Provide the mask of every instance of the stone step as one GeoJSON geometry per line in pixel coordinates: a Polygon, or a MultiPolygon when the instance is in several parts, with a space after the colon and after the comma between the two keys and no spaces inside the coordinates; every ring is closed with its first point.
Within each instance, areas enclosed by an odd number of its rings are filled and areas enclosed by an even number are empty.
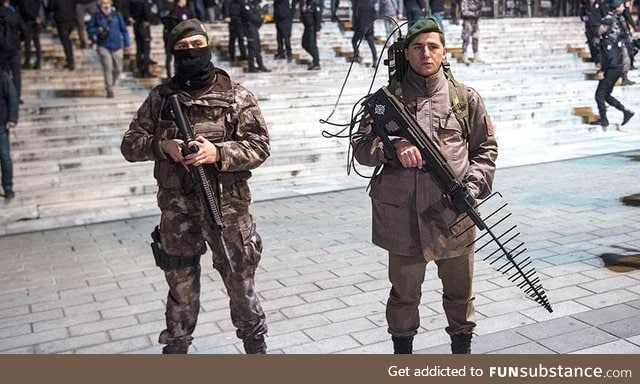
{"type": "MultiPolygon", "coordinates": [[[[101,69],[94,50],[74,50],[79,64],[74,72],[54,69],[63,63],[61,47],[54,36],[48,41],[44,33],[42,38],[48,51],[42,70],[24,70],[25,102],[21,108],[21,122],[12,143],[17,197],[0,210],[0,233],[54,225],[70,225],[142,214],[157,214],[152,162],[128,163],[120,155],[119,146],[123,133],[151,87],[159,83],[160,79],[136,79],[126,71],[115,99],[104,99],[101,69]]],[[[583,62],[575,49],[585,46],[582,23],[576,18],[483,20],[480,52],[486,63],[467,66],[457,62],[456,55],[460,55],[460,25],[445,24],[445,34],[452,51],[450,58],[455,77],[480,91],[493,118],[501,148],[514,152],[521,146],[534,147],[543,142],[555,148],[571,145],[584,146],[595,137],[576,108],[595,107],[593,98],[597,82],[585,80],[595,66],[583,62]]],[[[261,30],[265,64],[274,70],[268,74],[246,74],[246,64],[230,66],[226,56],[227,24],[215,23],[209,26],[215,62],[256,95],[270,129],[272,155],[263,166],[255,170],[251,182],[254,198],[275,198],[300,193],[309,193],[366,184],[365,180],[345,175],[349,142],[345,139],[325,139],[321,131],[338,132],[341,128],[320,124],[319,120],[329,118],[350,65],[345,56],[351,54],[351,31],[343,32],[337,23],[325,21],[319,42],[323,70],[312,73],[306,70],[307,55],[299,45],[302,27],[297,21],[293,27],[295,63],[274,60],[275,25],[266,23],[261,30]],[[338,49],[344,56],[335,56],[338,49]]],[[[346,123],[351,119],[352,108],[371,87],[375,90],[387,82],[387,68],[380,66],[374,85],[369,84],[374,73],[367,48],[361,48],[367,63],[353,66],[344,93],[331,118],[332,123],[346,123]]],[[[164,75],[164,56],[161,27],[153,26],[152,56],[158,63],[153,70],[160,76],[164,75]]],[[[614,89],[631,107],[640,109],[639,87],[622,87],[614,89]]],[[[376,37],[383,38],[384,27],[377,22],[376,37]]],[[[377,52],[386,56],[380,43],[377,52]]],[[[525,160],[505,159],[513,164],[525,160]]],[[[640,126],[632,120],[629,128],[640,126]]],[[[611,120],[620,117],[612,112],[611,120]]]]}

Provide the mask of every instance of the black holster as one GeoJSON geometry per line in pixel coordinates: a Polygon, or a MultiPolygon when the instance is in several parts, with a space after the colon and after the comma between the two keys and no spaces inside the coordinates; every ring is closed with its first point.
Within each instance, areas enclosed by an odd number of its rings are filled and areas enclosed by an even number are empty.
{"type": "Polygon", "coordinates": [[[154,230],[151,234],[152,241],[151,246],[152,252],[157,266],[164,271],[183,268],[194,267],[200,265],[200,255],[188,257],[179,257],[170,255],[161,248],[159,226],[156,226],[154,230]]]}

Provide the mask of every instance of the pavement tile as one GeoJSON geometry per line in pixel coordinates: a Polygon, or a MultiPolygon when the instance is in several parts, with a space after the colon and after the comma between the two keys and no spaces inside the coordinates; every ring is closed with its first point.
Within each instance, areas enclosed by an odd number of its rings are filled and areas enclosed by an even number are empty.
{"type": "Polygon", "coordinates": [[[523,326],[516,329],[516,332],[532,340],[546,339],[547,338],[587,328],[589,327],[589,325],[571,317],[561,317],[563,318],[554,319],[533,324],[523,326]]]}
{"type": "Polygon", "coordinates": [[[638,318],[640,315],[640,309],[627,304],[618,304],[607,307],[593,310],[571,316],[585,323],[596,326],[602,325],[618,319],[638,318]]]}
{"type": "Polygon", "coordinates": [[[584,349],[589,348],[611,342],[617,340],[614,336],[601,330],[593,328],[587,328],[543,339],[537,340],[541,345],[554,351],[561,354],[569,353],[584,349]]]}
{"type": "Polygon", "coordinates": [[[353,332],[374,328],[377,325],[366,319],[352,319],[345,321],[323,325],[312,328],[307,328],[304,330],[305,334],[309,335],[314,341],[321,340],[342,335],[349,334],[353,332]]]}
{"type": "Polygon", "coordinates": [[[309,343],[282,348],[283,352],[286,354],[325,354],[334,353],[351,349],[352,349],[361,345],[349,335],[341,335],[338,336],[309,343]]]}
{"type": "Polygon", "coordinates": [[[510,329],[517,328],[524,325],[530,324],[536,321],[517,312],[514,312],[501,315],[480,319],[476,321],[477,325],[475,332],[479,334],[488,334],[510,329]]]}
{"type": "Polygon", "coordinates": [[[74,352],[80,354],[117,354],[132,353],[139,350],[152,347],[151,343],[147,337],[136,337],[115,341],[111,341],[100,344],[84,347],[76,348],[74,352]]]}
{"type": "Polygon", "coordinates": [[[624,303],[631,300],[635,300],[640,298],[640,294],[634,293],[630,291],[623,289],[619,289],[615,290],[596,294],[588,297],[576,299],[576,301],[589,307],[594,308],[601,308],[617,304],[624,303]]]}
{"type": "Polygon", "coordinates": [[[640,346],[636,345],[624,340],[616,340],[611,342],[580,350],[572,352],[574,354],[640,354],[640,346]]]}
{"type": "Polygon", "coordinates": [[[36,346],[36,353],[41,354],[64,353],[73,353],[76,349],[88,346],[94,346],[104,344],[110,341],[107,334],[104,332],[97,332],[95,333],[79,336],[74,336],[59,340],[43,343],[36,346]]]}
{"type": "Polygon", "coordinates": [[[529,339],[517,333],[513,330],[506,330],[503,331],[474,337],[472,341],[472,353],[487,353],[489,352],[516,346],[530,342],[529,339]]]}
{"type": "Polygon", "coordinates": [[[599,325],[598,328],[620,338],[626,338],[635,336],[640,335],[640,323],[637,317],[633,318],[628,318],[614,321],[599,325]]]}
{"type": "Polygon", "coordinates": [[[369,317],[373,315],[385,313],[386,304],[379,302],[370,302],[357,305],[349,305],[344,308],[331,310],[324,313],[325,316],[333,322],[338,322],[361,317],[369,317]]]}
{"type": "Polygon", "coordinates": [[[537,343],[532,341],[533,342],[526,343],[489,352],[491,354],[504,354],[508,355],[515,354],[552,354],[556,354],[555,352],[537,343]]]}
{"type": "Polygon", "coordinates": [[[281,311],[288,319],[314,314],[323,314],[327,315],[327,311],[328,312],[347,307],[345,303],[338,299],[328,299],[328,300],[313,302],[314,303],[301,304],[281,309],[281,311]]]}

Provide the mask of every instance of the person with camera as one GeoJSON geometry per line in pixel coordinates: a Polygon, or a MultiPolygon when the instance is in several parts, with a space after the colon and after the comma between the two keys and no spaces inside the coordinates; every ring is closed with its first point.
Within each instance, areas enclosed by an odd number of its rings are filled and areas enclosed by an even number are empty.
{"type": "Polygon", "coordinates": [[[96,42],[97,51],[103,70],[107,98],[114,98],[113,88],[117,83],[123,67],[123,49],[130,47],[130,37],[123,17],[120,12],[113,7],[112,0],[99,0],[99,10],[92,15],[90,20],[87,25],[87,32],[92,41],[96,42]]]}

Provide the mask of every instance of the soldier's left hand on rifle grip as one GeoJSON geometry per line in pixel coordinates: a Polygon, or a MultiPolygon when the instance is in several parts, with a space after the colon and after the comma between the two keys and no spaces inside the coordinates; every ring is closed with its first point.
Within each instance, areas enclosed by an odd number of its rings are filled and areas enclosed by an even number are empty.
{"type": "Polygon", "coordinates": [[[167,139],[162,141],[160,145],[163,152],[167,155],[174,161],[183,165],[186,170],[187,166],[185,165],[184,158],[182,152],[183,141],[179,139],[167,139]]]}
{"type": "Polygon", "coordinates": [[[199,166],[205,164],[212,164],[218,162],[220,158],[218,148],[214,145],[210,141],[199,135],[197,136],[195,141],[193,141],[188,144],[190,148],[196,146],[197,146],[197,152],[187,155],[184,158],[186,165],[190,165],[199,166]]]}
{"type": "Polygon", "coordinates": [[[408,168],[416,167],[421,169],[423,160],[419,149],[408,141],[403,139],[401,139],[394,142],[394,145],[396,150],[397,156],[403,167],[408,168]]]}

